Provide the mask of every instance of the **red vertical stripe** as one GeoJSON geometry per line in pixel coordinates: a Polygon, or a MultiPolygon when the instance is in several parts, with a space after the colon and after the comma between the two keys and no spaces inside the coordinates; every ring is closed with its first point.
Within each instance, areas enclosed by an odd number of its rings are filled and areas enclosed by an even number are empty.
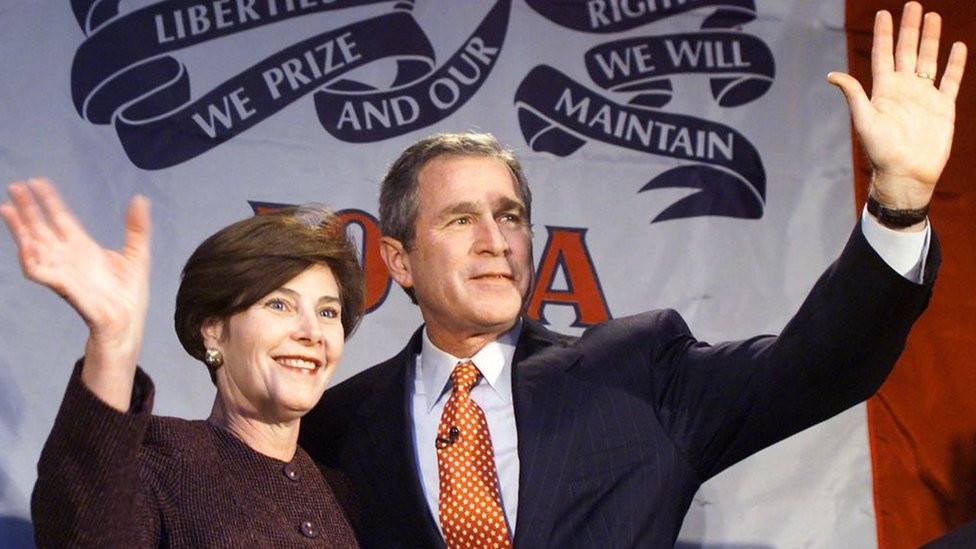
{"type": "MultiPolygon", "coordinates": [[[[943,63],[952,41],[967,41],[971,58],[959,98],[956,132],[951,159],[938,186],[931,208],[931,220],[943,246],[944,260],[930,307],[913,331],[907,349],[889,380],[868,404],[868,411],[879,544],[882,549],[913,548],[964,522],[976,519],[976,71],[972,60],[976,42],[976,3],[972,0],[929,0],[922,5],[943,15],[943,47],[939,54],[943,63]]],[[[903,3],[889,0],[848,0],[846,14],[850,72],[864,83],[870,82],[871,31],[875,12],[883,8],[898,14],[903,3]]],[[[854,158],[857,204],[864,204],[871,169],[859,148],[855,148],[854,158]]]]}

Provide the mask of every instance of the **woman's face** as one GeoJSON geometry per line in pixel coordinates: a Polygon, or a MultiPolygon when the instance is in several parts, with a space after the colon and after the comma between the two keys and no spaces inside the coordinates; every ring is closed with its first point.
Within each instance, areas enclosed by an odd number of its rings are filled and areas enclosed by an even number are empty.
{"type": "Polygon", "coordinates": [[[326,266],[317,264],[310,267],[245,310],[232,316],[225,322],[217,322],[203,326],[204,341],[207,347],[220,349],[225,363],[217,371],[217,389],[228,412],[270,423],[286,422],[299,418],[311,409],[321,397],[341,357],[344,341],[339,287],[331,270],[326,266]]]}

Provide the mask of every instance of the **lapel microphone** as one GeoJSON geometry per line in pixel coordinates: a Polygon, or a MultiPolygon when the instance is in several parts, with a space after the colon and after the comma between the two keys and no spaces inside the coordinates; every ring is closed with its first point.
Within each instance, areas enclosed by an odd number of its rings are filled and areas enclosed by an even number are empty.
{"type": "Polygon", "coordinates": [[[437,437],[435,440],[435,447],[438,449],[443,449],[455,443],[459,436],[460,431],[457,426],[452,426],[449,430],[449,438],[437,437]]]}

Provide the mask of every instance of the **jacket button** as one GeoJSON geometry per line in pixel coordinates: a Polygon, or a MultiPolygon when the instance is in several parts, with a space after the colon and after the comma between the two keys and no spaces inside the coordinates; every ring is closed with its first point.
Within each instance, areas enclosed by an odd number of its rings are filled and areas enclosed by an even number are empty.
{"type": "Polygon", "coordinates": [[[301,472],[298,467],[289,462],[285,464],[283,468],[283,472],[287,478],[291,480],[296,482],[300,480],[302,476],[301,472]]]}
{"type": "Polygon", "coordinates": [[[306,537],[311,538],[315,538],[320,535],[320,531],[314,523],[310,521],[303,521],[300,527],[301,531],[306,537]]]}

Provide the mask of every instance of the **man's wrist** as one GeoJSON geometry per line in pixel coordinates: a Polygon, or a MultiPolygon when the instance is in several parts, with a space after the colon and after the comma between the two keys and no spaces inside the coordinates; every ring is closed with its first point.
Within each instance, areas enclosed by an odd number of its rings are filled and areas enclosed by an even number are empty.
{"type": "Polygon", "coordinates": [[[861,213],[861,222],[860,227],[863,235],[869,244],[888,266],[907,279],[914,283],[922,282],[921,274],[924,268],[931,234],[931,226],[927,222],[921,224],[922,229],[918,231],[891,229],[880,224],[873,215],[869,214],[864,206],[861,213]]]}
{"type": "Polygon", "coordinates": [[[927,219],[929,209],[929,205],[916,209],[903,209],[889,208],[876,199],[873,195],[869,193],[866,206],[868,212],[881,224],[889,228],[897,230],[901,230],[921,224],[927,219]]]}

